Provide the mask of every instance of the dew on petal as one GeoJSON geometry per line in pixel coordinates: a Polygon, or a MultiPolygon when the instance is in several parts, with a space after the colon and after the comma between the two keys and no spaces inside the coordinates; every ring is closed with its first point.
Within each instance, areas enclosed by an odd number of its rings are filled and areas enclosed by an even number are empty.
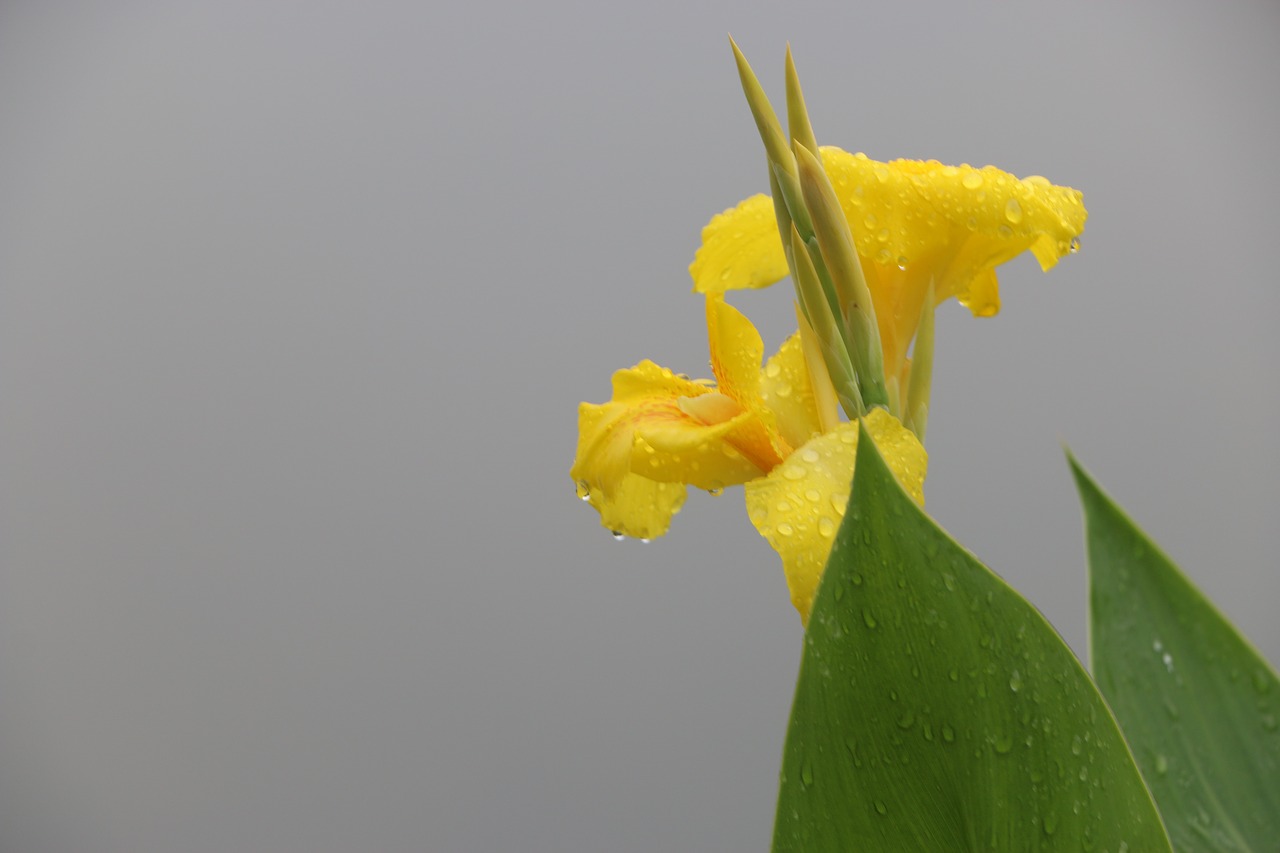
{"type": "Polygon", "coordinates": [[[1010,198],[1005,205],[1005,218],[1011,223],[1016,225],[1022,221],[1023,217],[1023,211],[1021,206],[1016,198],[1010,198]]]}

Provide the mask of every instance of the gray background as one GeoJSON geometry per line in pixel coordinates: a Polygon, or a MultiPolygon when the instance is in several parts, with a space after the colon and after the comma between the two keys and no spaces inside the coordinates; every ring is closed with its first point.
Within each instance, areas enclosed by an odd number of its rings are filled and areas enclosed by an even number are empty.
{"type": "MultiPolygon", "coordinates": [[[[607,398],[610,372],[648,356],[676,370],[707,376],[703,318],[685,270],[707,217],[764,186],[761,151],[739,91],[725,35],[733,31],[777,99],[786,39],[793,43],[820,139],[883,159],[900,156],[995,164],[1083,189],[1090,214],[1082,251],[1045,277],[1028,257],[1003,268],[1004,313],[978,321],[952,303],[941,310],[927,489],[930,513],[1038,605],[1077,650],[1085,648],[1082,526],[1059,443],[1064,441],[1274,661],[1280,657],[1280,578],[1273,552],[1280,473],[1276,245],[1280,192],[1280,15],[1274,2],[1085,4],[509,3],[22,3],[5,1],[0,14],[0,841],[3,851],[608,851],[765,850],[801,634],[775,555],[750,527],[737,492],[692,496],[669,537],[651,545],[612,542],[569,483],[577,401],[607,398]]],[[[782,287],[737,299],[774,347],[790,329],[789,293],[782,287]]]]}

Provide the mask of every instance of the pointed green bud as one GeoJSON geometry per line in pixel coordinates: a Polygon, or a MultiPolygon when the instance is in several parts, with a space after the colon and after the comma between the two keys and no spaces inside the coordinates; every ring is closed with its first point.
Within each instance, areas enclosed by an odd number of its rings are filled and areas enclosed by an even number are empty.
{"type": "Polygon", "coordinates": [[[828,376],[846,413],[851,420],[861,416],[867,412],[857,380],[857,372],[846,346],[840,323],[832,311],[810,254],[797,230],[793,227],[790,233],[791,251],[795,262],[794,274],[799,307],[818,343],[828,376]]]}
{"type": "Polygon", "coordinates": [[[774,170],[780,170],[791,175],[795,174],[794,158],[778,119],[763,89],[745,57],[732,38],[730,38],[743,91],[774,170]]]}
{"type": "Polygon", "coordinates": [[[788,120],[789,130],[792,141],[815,153],[819,149],[808,114],[789,44],[786,53],[786,87],[788,120]]]}
{"type": "Polygon", "coordinates": [[[882,348],[872,300],[854,247],[850,229],[831,183],[815,153],[796,143],[794,147],[801,187],[819,248],[848,332],[845,341],[855,368],[863,400],[870,406],[888,406],[890,402],[885,380],[882,348]]]}

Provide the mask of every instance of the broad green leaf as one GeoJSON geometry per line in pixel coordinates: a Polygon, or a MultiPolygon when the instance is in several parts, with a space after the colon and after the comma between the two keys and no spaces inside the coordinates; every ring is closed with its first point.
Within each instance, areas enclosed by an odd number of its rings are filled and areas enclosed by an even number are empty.
{"type": "Polygon", "coordinates": [[[864,428],[859,442],[852,495],[812,610],[784,755],[774,839],[774,851],[887,853],[973,851],[1095,851],[1153,853],[1171,850],[1154,805],[1112,716],[1078,661],[1042,616],[931,521],[894,480],[864,428]]]}
{"type": "Polygon", "coordinates": [[[1120,723],[1162,813],[1176,851],[1280,851],[1280,689],[1275,672],[1171,562],[1071,458],[1085,513],[1089,557],[1091,665],[1098,683],[1120,723]]]}

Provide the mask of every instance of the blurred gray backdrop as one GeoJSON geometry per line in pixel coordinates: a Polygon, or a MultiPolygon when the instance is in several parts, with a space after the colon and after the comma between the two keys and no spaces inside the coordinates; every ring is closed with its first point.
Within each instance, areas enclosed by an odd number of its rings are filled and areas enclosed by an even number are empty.
{"type": "MultiPolygon", "coordinates": [[[[940,312],[927,496],[933,517],[1038,605],[1077,651],[1085,648],[1085,588],[1080,516],[1060,445],[1065,442],[1274,661],[1280,658],[1280,572],[1273,550],[1280,482],[1276,238],[1280,222],[1280,10],[1275,3],[648,3],[174,2],[3,2],[0,15],[0,850],[27,853],[139,851],[765,851],[801,635],[775,555],[747,522],[739,489],[717,499],[694,494],[664,541],[615,543],[574,495],[569,477],[578,400],[605,400],[611,372],[647,356],[678,371],[707,376],[706,329],[685,270],[708,216],[765,187],[762,153],[736,80],[725,33],[732,32],[778,99],[785,42],[793,44],[820,140],[883,159],[902,156],[995,165],[1083,189],[1090,215],[1081,251],[1046,276],[1026,257],[1002,268],[1004,312],[978,321],[952,302],[940,312]]],[[[793,326],[786,286],[737,299],[774,347],[793,326]]]]}

